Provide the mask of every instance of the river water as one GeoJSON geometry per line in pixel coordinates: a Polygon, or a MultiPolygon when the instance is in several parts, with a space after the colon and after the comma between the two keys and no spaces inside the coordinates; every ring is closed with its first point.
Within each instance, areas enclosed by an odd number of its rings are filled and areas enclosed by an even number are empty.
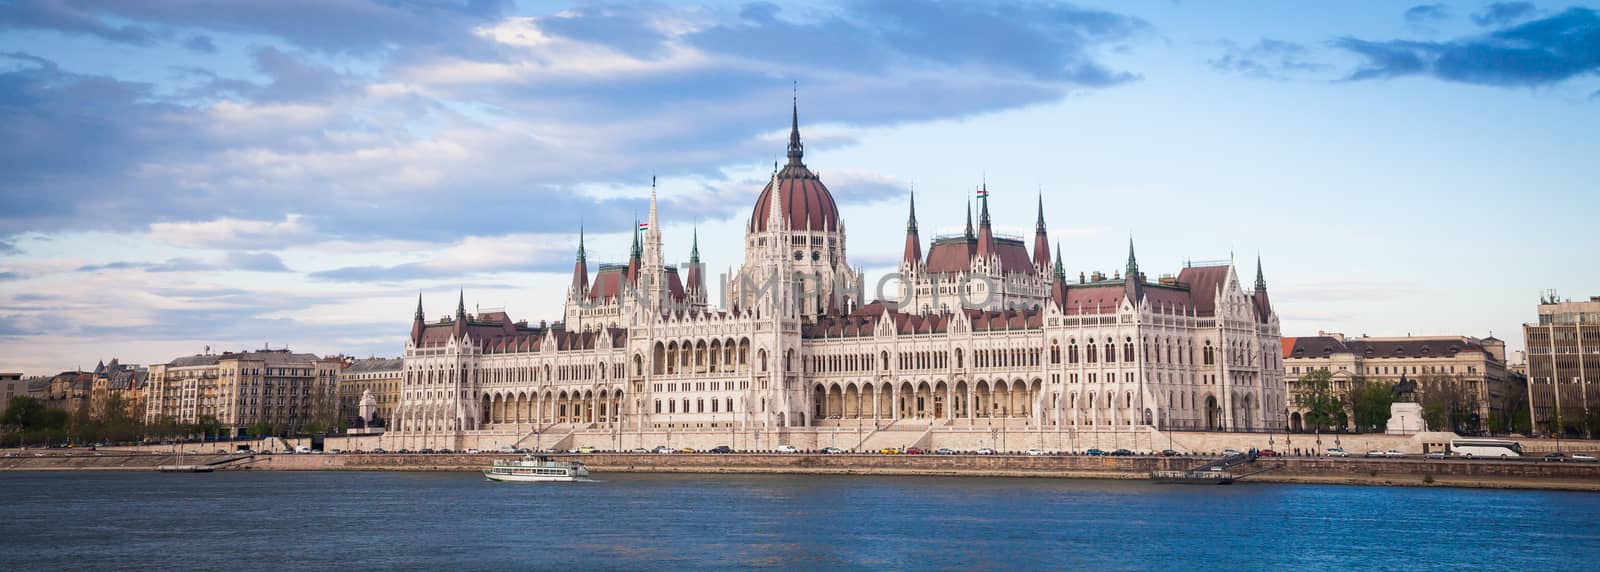
{"type": "Polygon", "coordinates": [[[1188,486],[1119,481],[925,477],[670,475],[596,475],[601,482],[569,484],[492,484],[471,473],[321,472],[162,474],[148,472],[0,473],[0,570],[95,569],[395,569],[464,570],[745,569],[1159,569],[1228,568],[1236,570],[1355,569],[1600,570],[1600,493],[1255,484],[1188,486]]]}

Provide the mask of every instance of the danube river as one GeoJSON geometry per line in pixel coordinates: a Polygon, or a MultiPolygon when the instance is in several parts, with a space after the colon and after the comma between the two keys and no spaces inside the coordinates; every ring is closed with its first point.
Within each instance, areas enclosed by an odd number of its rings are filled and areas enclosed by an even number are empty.
{"type": "Polygon", "coordinates": [[[1119,481],[913,477],[670,475],[603,475],[600,482],[571,484],[494,484],[468,473],[350,472],[167,474],[148,472],[0,473],[0,570],[82,569],[554,569],[901,568],[1060,569],[1396,569],[1593,570],[1600,562],[1600,495],[1584,493],[1298,485],[1168,486],[1119,481]]]}

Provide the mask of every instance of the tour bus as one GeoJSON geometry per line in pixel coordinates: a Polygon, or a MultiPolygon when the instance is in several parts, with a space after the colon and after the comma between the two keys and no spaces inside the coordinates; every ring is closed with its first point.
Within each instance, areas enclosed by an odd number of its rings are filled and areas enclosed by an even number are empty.
{"type": "Polygon", "coordinates": [[[1520,457],[1522,452],[1521,444],[1513,441],[1486,439],[1455,439],[1450,442],[1451,453],[1456,456],[1472,458],[1520,457]]]}

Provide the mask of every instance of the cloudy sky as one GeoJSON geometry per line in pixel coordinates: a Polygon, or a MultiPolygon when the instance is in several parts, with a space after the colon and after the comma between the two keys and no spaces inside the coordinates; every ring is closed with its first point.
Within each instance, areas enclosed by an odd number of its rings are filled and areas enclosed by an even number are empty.
{"type": "Polygon", "coordinates": [[[419,291],[432,318],[450,311],[461,288],[469,303],[534,320],[557,319],[580,224],[586,228],[591,263],[624,259],[631,225],[658,174],[669,258],[686,258],[692,226],[713,269],[738,264],[740,228],[773,160],[782,156],[795,84],[809,164],[833,190],[849,232],[851,262],[877,275],[899,255],[908,188],[917,188],[923,233],[957,231],[972,187],[986,179],[1001,232],[1029,233],[1039,192],[1070,275],[1119,267],[1131,234],[1147,272],[1177,272],[1186,260],[1236,259],[1248,275],[1259,253],[1287,334],[1496,334],[1516,346],[1544,288],[1575,298],[1598,294],[1600,106],[1600,7],[1559,3],[1284,3],[1003,1],[970,3],[900,0],[786,3],[524,2],[477,0],[0,0],[0,340],[0,370],[45,374],[113,358],[150,364],[203,350],[286,346],[319,354],[398,355],[419,291]]]}

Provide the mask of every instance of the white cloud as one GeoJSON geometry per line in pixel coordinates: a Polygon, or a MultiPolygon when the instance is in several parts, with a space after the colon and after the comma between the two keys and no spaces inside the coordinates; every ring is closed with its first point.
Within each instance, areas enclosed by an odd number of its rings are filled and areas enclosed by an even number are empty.
{"type": "Polygon", "coordinates": [[[196,248],[249,249],[258,248],[273,248],[310,235],[315,229],[299,214],[286,214],[283,221],[271,221],[222,218],[204,222],[163,222],[150,224],[150,236],[156,240],[177,246],[196,248]]]}

